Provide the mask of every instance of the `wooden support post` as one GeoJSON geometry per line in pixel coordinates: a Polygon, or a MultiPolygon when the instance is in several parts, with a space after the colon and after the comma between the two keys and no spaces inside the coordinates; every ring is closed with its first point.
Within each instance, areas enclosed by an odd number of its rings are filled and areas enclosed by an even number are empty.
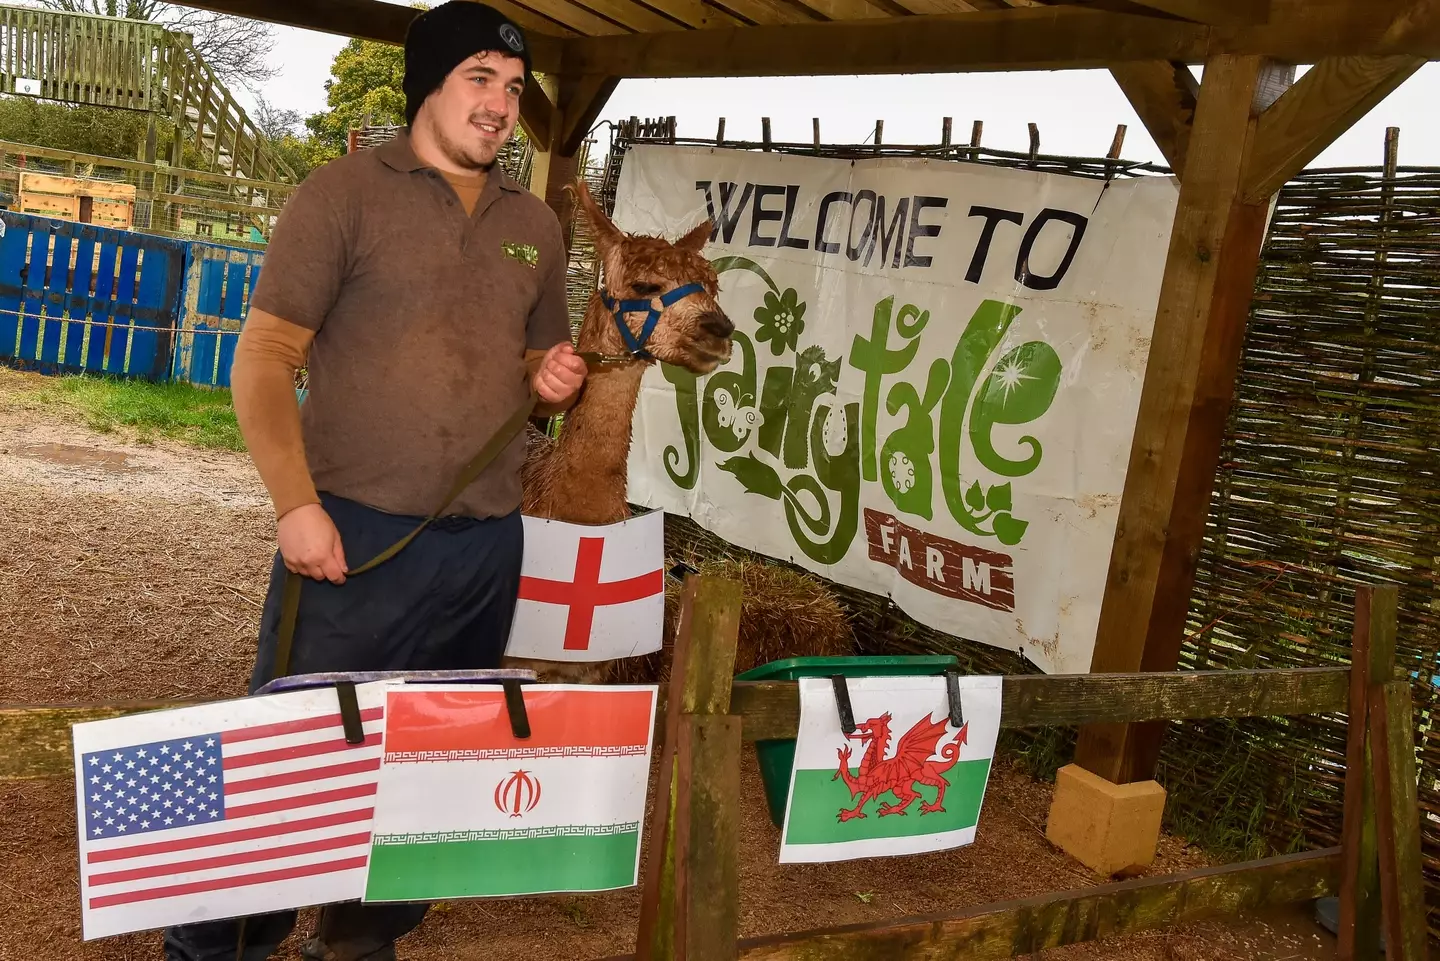
{"type": "MultiPolygon", "coordinates": [[[[580,174],[578,156],[585,138],[618,82],[618,78],[602,76],[571,77],[562,75],[557,81],[558,97],[551,117],[549,171],[543,183],[543,197],[559,218],[567,251],[572,239],[573,200],[565,188],[573,184],[580,174]]],[[[631,124],[638,128],[638,119],[631,117],[631,124]]],[[[532,184],[540,185],[538,178],[532,175],[532,184]]]]}
{"type": "Polygon", "coordinates": [[[1142,61],[1118,64],[1111,67],[1112,75],[1138,115],[1175,175],[1183,179],[1183,170],[1194,120],[1199,84],[1187,65],[1159,61],[1142,61]]]}
{"type": "MultiPolygon", "coordinates": [[[[1256,121],[1256,92],[1265,63],[1260,57],[1220,55],[1206,62],[1173,226],[1091,666],[1091,672],[1171,671],[1178,663],[1195,568],[1267,222],[1268,205],[1244,203],[1240,196],[1256,121]]],[[[1153,776],[1165,730],[1163,722],[1138,726],[1095,725],[1081,730],[1075,758],[1078,765],[1116,784],[1146,780],[1153,776]]]]}
{"type": "Polygon", "coordinates": [[[952,117],[943,117],[942,127],[941,147],[950,147],[952,136],[952,117]]]}
{"type": "Polygon", "coordinates": [[[820,118],[814,117],[812,120],[813,145],[818,150],[821,145],[820,118]]]}
{"type": "Polygon", "coordinates": [[[1379,957],[1379,935],[1383,926],[1387,958],[1397,961],[1425,961],[1427,933],[1420,861],[1421,847],[1409,678],[1396,671],[1396,641],[1398,626],[1398,591],[1394,585],[1357,588],[1342,839],[1344,866],[1340,895],[1337,958],[1341,961],[1372,961],[1379,957]]]}
{"type": "Polygon", "coordinates": [[[1342,829],[1343,866],[1339,896],[1337,960],[1377,959],[1380,928],[1380,889],[1378,869],[1376,822],[1370,759],[1372,751],[1368,722],[1368,695],[1373,677],[1385,678],[1393,661],[1395,600],[1393,591],[1376,594],[1373,588],[1363,587],[1356,591],[1351,661],[1342,829]]]}
{"type": "Polygon", "coordinates": [[[717,147],[723,145],[726,122],[726,118],[721,115],[718,120],[716,139],[717,147]]]}
{"type": "Polygon", "coordinates": [[[1037,124],[1032,122],[1028,124],[1029,142],[1029,159],[1032,164],[1037,160],[1040,146],[1040,138],[1037,124]]]}
{"type": "Polygon", "coordinates": [[[762,149],[766,152],[770,151],[772,143],[772,136],[771,119],[768,117],[762,117],[762,149]]]}
{"type": "Polygon", "coordinates": [[[737,955],[738,921],[738,865],[741,735],[741,718],[731,712],[731,695],[742,591],[738,581],[693,576],[687,577],[675,642],[656,804],[649,833],[649,853],[637,940],[637,958],[647,961],[734,961],[737,955]]]}
{"type": "Polygon", "coordinates": [[[530,180],[528,186],[532,193],[545,199],[549,186],[549,177],[557,128],[555,104],[558,98],[558,83],[553,75],[539,75],[533,88],[528,86],[521,101],[521,126],[534,148],[531,166],[530,180]]]}
{"type": "Polygon", "coordinates": [[[874,151],[878,153],[883,141],[883,133],[884,123],[883,119],[877,119],[874,130],[874,151]]]}
{"type": "Polygon", "coordinates": [[[1127,131],[1127,125],[1123,124],[1118,124],[1111,145],[1107,154],[1107,159],[1118,160],[1121,155],[1125,138],[1127,131]]]}

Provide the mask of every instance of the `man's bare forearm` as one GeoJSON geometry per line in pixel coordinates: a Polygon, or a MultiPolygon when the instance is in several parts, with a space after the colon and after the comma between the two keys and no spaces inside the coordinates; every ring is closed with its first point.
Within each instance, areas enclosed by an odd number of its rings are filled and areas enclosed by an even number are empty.
{"type": "Polygon", "coordinates": [[[233,401],[239,426],[252,459],[270,495],[277,518],[304,504],[320,503],[305,457],[299,410],[294,390],[295,370],[304,365],[313,336],[311,331],[259,310],[251,310],[237,345],[231,375],[233,401]]]}

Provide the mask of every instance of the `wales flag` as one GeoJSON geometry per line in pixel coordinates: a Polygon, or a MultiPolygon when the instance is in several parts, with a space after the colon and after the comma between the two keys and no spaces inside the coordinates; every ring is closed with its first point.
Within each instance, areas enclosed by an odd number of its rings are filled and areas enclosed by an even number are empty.
{"type": "Polygon", "coordinates": [[[849,735],[842,729],[834,689],[828,677],[800,679],[801,715],[779,859],[782,863],[834,861],[935,851],[973,843],[992,762],[1001,714],[1001,677],[959,677],[962,725],[951,724],[945,677],[910,677],[863,677],[846,679],[856,729],[849,735]]]}
{"type": "Polygon", "coordinates": [[[388,691],[383,760],[380,768],[364,901],[402,901],[608,890],[636,885],[656,702],[655,686],[526,685],[522,688],[531,735],[522,741],[514,737],[501,688],[466,685],[414,685],[388,691]]]}

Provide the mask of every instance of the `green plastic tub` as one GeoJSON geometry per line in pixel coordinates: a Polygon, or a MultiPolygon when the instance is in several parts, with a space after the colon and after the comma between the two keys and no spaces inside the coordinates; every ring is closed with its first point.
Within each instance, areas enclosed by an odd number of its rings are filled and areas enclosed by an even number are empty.
{"type": "MultiPolygon", "coordinates": [[[[773,661],[737,675],[736,681],[788,681],[806,677],[827,677],[837,674],[847,677],[941,675],[948,669],[958,668],[958,659],[952,655],[915,655],[911,656],[866,656],[800,657],[773,661]]],[[[772,824],[783,827],[786,802],[794,760],[795,739],[775,739],[754,742],[772,824]]]]}

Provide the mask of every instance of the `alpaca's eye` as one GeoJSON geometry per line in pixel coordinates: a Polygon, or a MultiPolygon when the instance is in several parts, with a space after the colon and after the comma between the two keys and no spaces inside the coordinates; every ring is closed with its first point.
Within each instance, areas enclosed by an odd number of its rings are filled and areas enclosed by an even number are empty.
{"type": "Polygon", "coordinates": [[[661,292],[663,288],[659,284],[643,283],[635,283],[630,286],[632,290],[637,296],[644,297],[651,297],[661,292]]]}

